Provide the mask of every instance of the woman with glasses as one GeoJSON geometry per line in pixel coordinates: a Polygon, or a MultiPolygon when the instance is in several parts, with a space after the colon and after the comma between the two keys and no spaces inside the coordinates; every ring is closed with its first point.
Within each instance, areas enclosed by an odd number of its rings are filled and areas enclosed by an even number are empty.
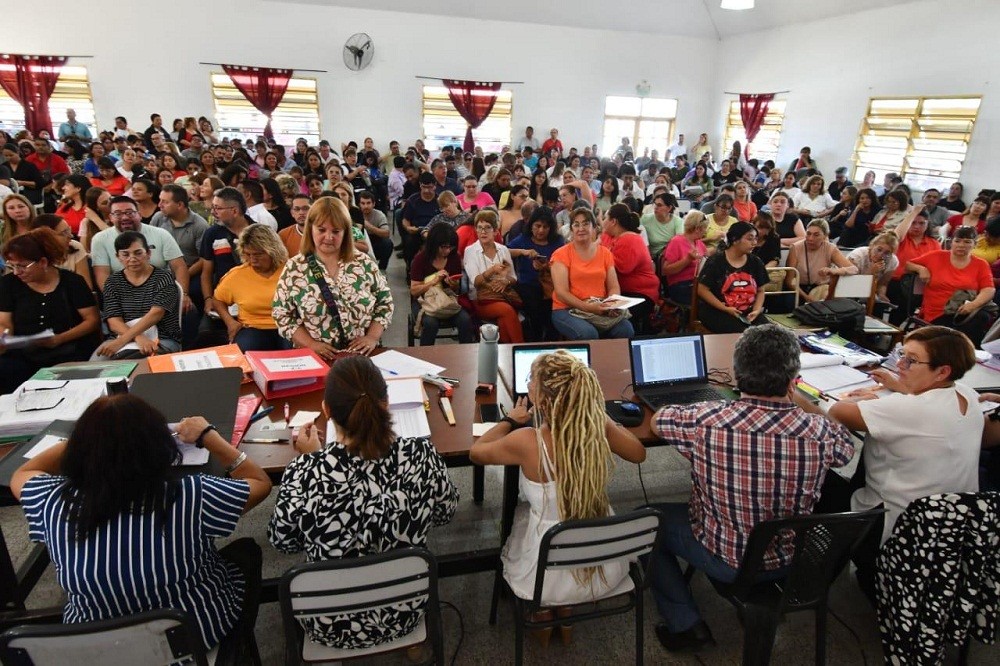
{"type": "Polygon", "coordinates": [[[458,198],[458,203],[463,211],[474,213],[487,207],[492,207],[496,205],[492,198],[488,193],[479,191],[478,186],[478,178],[471,174],[462,179],[463,192],[458,198]]]}
{"type": "Polygon", "coordinates": [[[829,227],[824,219],[813,219],[807,226],[805,239],[792,245],[787,258],[786,265],[797,269],[797,281],[789,273],[786,277],[786,286],[791,290],[793,281],[799,292],[800,299],[805,302],[825,300],[828,294],[830,280],[833,275],[854,275],[858,273],[858,267],[845,257],[836,245],[829,240],[829,227]]]}
{"type": "Polygon", "coordinates": [[[724,193],[715,198],[713,212],[707,216],[709,224],[705,239],[706,243],[714,243],[725,237],[730,227],[738,221],[732,214],[734,201],[731,195],[724,193]]]}
{"type": "Polygon", "coordinates": [[[65,246],[50,228],[32,229],[4,243],[2,255],[10,272],[0,277],[0,329],[11,335],[32,335],[50,328],[55,334],[24,349],[8,350],[0,342],[0,393],[9,394],[41,368],[65,362],[87,360],[98,343],[99,314],[93,294],[81,275],[57,267],[66,258],[65,246]]]}
{"type": "Polygon", "coordinates": [[[992,302],[995,290],[989,263],[971,254],[976,241],[975,227],[961,225],[954,233],[950,250],[937,250],[908,260],[905,271],[916,273],[925,284],[920,318],[932,323],[955,328],[965,333],[978,346],[993,320],[983,307],[992,302]],[[954,303],[949,307],[952,297],[959,291],[968,292],[969,297],[955,307],[954,303]]]}
{"type": "Polygon", "coordinates": [[[880,545],[892,532],[895,522],[913,500],[938,493],[978,492],[979,488],[978,468],[984,421],[976,391],[958,382],[976,363],[973,344],[963,333],[943,326],[928,326],[914,331],[906,336],[900,353],[895,355],[895,373],[882,367],[870,374],[881,386],[893,393],[880,398],[870,390],[862,390],[843,396],[830,407],[829,416],[856,432],[866,432],[863,453],[865,485],[853,493],[848,504],[845,497],[839,506],[829,500],[829,511],[862,511],[884,505],[887,510],[882,530],[874,529],[853,555],[859,583],[870,599],[875,599],[875,564],[880,545]]]}
{"type": "Polygon", "coordinates": [[[490,210],[478,212],[474,219],[477,241],[466,248],[463,258],[463,268],[470,282],[469,297],[473,302],[476,314],[480,319],[495,320],[500,330],[500,341],[504,343],[519,343],[524,341],[523,333],[517,310],[507,298],[517,281],[510,250],[496,241],[499,225],[496,212],[490,210]]]}
{"type": "MultiPolygon", "coordinates": [[[[457,293],[462,274],[462,261],[457,252],[458,237],[454,229],[448,224],[431,224],[423,248],[415,255],[410,267],[410,282],[411,308],[415,317],[420,313],[421,305],[417,300],[436,285],[457,293]]],[[[463,305],[469,305],[468,300],[460,297],[458,302],[464,307],[453,317],[441,319],[423,313],[420,331],[420,346],[434,346],[438,331],[442,325],[457,327],[460,343],[476,342],[475,328],[471,317],[463,305]]]]}
{"type": "Polygon", "coordinates": [[[557,331],[570,340],[583,340],[603,338],[628,338],[634,336],[634,329],[628,318],[619,318],[621,311],[602,303],[608,297],[621,295],[614,258],[610,250],[599,243],[596,236],[597,220],[590,210],[584,208],[572,210],[569,242],[552,254],[550,261],[553,289],[552,322],[557,331]]]}
{"type": "Polygon", "coordinates": [[[769,281],[767,272],[762,262],[753,253],[757,243],[757,232],[753,225],[743,222],[737,222],[728,229],[725,250],[714,254],[706,261],[698,279],[697,291],[699,299],[698,319],[712,333],[740,333],[750,326],[768,322],[763,310],[765,292],[764,287],[769,281]]]}
{"type": "Polygon", "coordinates": [[[392,296],[385,277],[374,260],[366,254],[356,250],[352,238],[350,213],[343,201],[330,197],[322,197],[310,206],[305,223],[300,252],[289,259],[279,279],[272,304],[274,319],[282,336],[298,347],[311,349],[326,361],[332,360],[342,351],[367,355],[374,351],[391,321],[393,310],[392,296]]]}
{"type": "Polygon", "coordinates": [[[150,248],[144,235],[135,231],[124,231],[113,240],[116,257],[124,269],[110,274],[104,282],[102,316],[110,332],[106,341],[99,346],[93,356],[94,360],[104,357],[115,359],[140,358],[159,353],[173,353],[181,350],[180,307],[181,294],[170,271],[150,264],[150,248]]]}
{"type": "Polygon", "coordinates": [[[237,344],[241,351],[268,351],[292,348],[290,344],[279,333],[272,312],[272,303],[280,274],[288,259],[287,250],[278,235],[266,225],[252,224],[244,229],[239,238],[236,248],[243,262],[226,273],[215,288],[212,300],[208,302],[226,326],[229,342],[237,344]],[[233,318],[228,309],[234,305],[238,306],[238,314],[233,318]]]}

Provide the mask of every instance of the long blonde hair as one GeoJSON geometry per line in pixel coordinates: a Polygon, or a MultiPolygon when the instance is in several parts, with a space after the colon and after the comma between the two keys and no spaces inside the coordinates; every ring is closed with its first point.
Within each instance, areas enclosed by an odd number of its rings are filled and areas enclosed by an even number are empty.
{"type": "MultiPolygon", "coordinates": [[[[536,430],[544,421],[551,434],[558,512],[561,520],[607,517],[610,507],[606,488],[613,468],[611,451],[605,430],[604,396],[595,373],[577,358],[563,350],[541,356],[533,362],[532,373],[537,389],[534,415],[536,430]]],[[[573,570],[574,579],[581,584],[590,583],[596,568],[573,570]]],[[[539,478],[543,478],[540,459],[539,478]]]]}

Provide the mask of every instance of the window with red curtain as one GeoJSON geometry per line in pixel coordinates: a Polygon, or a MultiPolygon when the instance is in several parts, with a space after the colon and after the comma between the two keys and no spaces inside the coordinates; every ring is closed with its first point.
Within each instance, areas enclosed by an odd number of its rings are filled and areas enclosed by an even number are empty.
{"type": "Polygon", "coordinates": [[[756,137],[767,115],[769,104],[774,98],[775,94],[740,94],[740,111],[745,133],[747,144],[744,148],[744,154],[748,159],[749,155],[748,149],[749,145],[756,137]]]}
{"type": "Polygon", "coordinates": [[[441,81],[448,90],[451,101],[457,111],[468,124],[463,147],[463,151],[470,152],[475,149],[472,130],[479,127],[488,118],[494,107],[501,84],[500,82],[484,82],[444,79],[441,81]]]}
{"type": "Polygon", "coordinates": [[[273,139],[273,132],[271,124],[271,117],[284,96],[293,73],[292,69],[281,69],[228,65],[222,64],[223,70],[232,80],[235,86],[254,107],[268,118],[263,133],[267,139],[273,139]]]}
{"type": "Polygon", "coordinates": [[[26,128],[34,134],[42,130],[52,132],[52,123],[49,111],[49,100],[58,80],[62,66],[67,62],[67,56],[36,56],[5,54],[0,54],[0,86],[13,99],[23,107],[26,128]]]}

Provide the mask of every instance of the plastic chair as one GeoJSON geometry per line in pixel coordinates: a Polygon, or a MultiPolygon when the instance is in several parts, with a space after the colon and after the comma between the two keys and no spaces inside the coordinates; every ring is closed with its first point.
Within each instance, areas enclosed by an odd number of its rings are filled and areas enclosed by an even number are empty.
{"type": "Polygon", "coordinates": [[[168,609],[162,609],[114,619],[72,624],[44,625],[26,625],[13,628],[0,635],[0,662],[12,666],[72,666],[90,663],[105,666],[130,666],[136,664],[156,666],[178,663],[193,663],[199,666],[207,666],[211,662],[201,643],[201,637],[194,623],[184,612],[168,609]]]}
{"type": "Polygon", "coordinates": [[[285,664],[335,661],[384,653],[415,646],[430,638],[436,664],[444,665],[443,638],[437,584],[437,562],[430,552],[421,548],[406,548],[370,556],[309,563],[293,567],[281,577],[279,593],[285,637],[285,664]],[[424,616],[412,632],[393,641],[368,648],[352,649],[331,647],[312,641],[304,632],[298,620],[312,617],[364,612],[402,603],[425,600],[424,616]]]}
{"type": "MultiPolygon", "coordinates": [[[[662,515],[657,509],[643,508],[626,514],[598,519],[564,521],[552,527],[543,535],[539,551],[533,595],[531,599],[521,599],[515,595],[515,664],[522,665],[524,635],[525,629],[541,629],[625,613],[635,609],[635,627],[636,664],[643,664],[643,591],[648,585],[651,558],[647,558],[645,565],[640,566],[637,558],[647,555],[655,549],[659,536],[662,515]],[[529,620],[529,614],[541,610],[544,578],[547,571],[579,569],[622,561],[629,561],[629,577],[599,600],[622,598],[622,602],[608,608],[595,607],[591,610],[553,618],[548,621],[529,620]]],[[[495,624],[499,588],[497,584],[503,578],[497,573],[491,609],[490,624],[495,624]]]]}
{"type": "Polygon", "coordinates": [[[774,519],[759,523],[752,529],[736,580],[730,584],[708,578],[718,593],[735,606],[744,628],[743,665],[761,665],[769,663],[778,623],[785,614],[808,610],[816,611],[816,633],[815,664],[826,664],[826,616],[829,588],[848,563],[851,554],[885,510],[880,508],[864,512],[852,512],[774,519]],[[765,554],[776,538],[793,544],[794,555],[785,577],[777,581],[758,582],[758,575],[762,573],[765,554]]]}

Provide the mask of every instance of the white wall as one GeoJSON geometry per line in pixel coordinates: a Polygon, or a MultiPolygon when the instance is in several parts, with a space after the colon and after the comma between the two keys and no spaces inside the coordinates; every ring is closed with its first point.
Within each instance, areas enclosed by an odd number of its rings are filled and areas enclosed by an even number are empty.
{"type": "Polygon", "coordinates": [[[93,59],[70,61],[88,67],[99,127],[109,128],[115,115],[125,115],[134,129],[145,129],[150,112],[162,113],[166,121],[185,115],[212,115],[209,73],[220,69],[199,65],[199,61],[330,70],[318,77],[322,135],[335,143],[372,135],[379,147],[396,138],[406,142],[421,135],[421,84],[414,75],[526,82],[513,87],[513,141],[526,124],[532,124],[543,137],[550,126],[559,127],[566,147],[601,142],[604,96],[611,94],[634,95],[635,84],[644,78],[652,84],[652,96],[679,98],[679,131],[695,131],[714,115],[709,106],[715,42],[694,39],[578,29],[534,28],[527,22],[482,21],[257,0],[175,0],[164,4],[141,0],[88,0],[83,7],[74,0],[45,0],[46,16],[92,16],[71,32],[66,27],[43,28],[35,4],[13,3],[3,11],[6,26],[31,26],[5,31],[3,48],[9,52],[94,55],[93,59]],[[343,65],[341,51],[345,39],[355,32],[368,32],[377,47],[372,65],[362,73],[349,72],[343,65]],[[663,67],[668,56],[683,50],[703,54],[682,67],[663,67]],[[643,55],[624,67],[619,54],[627,51],[643,55]]]}
{"type": "MultiPolygon", "coordinates": [[[[718,91],[759,92],[789,90],[778,166],[786,167],[803,145],[810,145],[820,168],[830,174],[836,166],[849,165],[869,97],[921,95],[982,95],[982,103],[962,175],[967,194],[985,187],[1000,188],[1000,177],[990,154],[997,148],[997,126],[1000,121],[1000,102],[990,83],[1000,68],[1000,52],[995,47],[995,32],[1000,23],[1000,2],[988,0],[950,0],[921,2],[813,23],[755,33],[725,40],[724,51],[731,56],[716,59],[718,91]]],[[[716,111],[716,136],[721,136],[725,126],[723,111],[730,98],[720,95],[713,107],[716,111]]]]}

